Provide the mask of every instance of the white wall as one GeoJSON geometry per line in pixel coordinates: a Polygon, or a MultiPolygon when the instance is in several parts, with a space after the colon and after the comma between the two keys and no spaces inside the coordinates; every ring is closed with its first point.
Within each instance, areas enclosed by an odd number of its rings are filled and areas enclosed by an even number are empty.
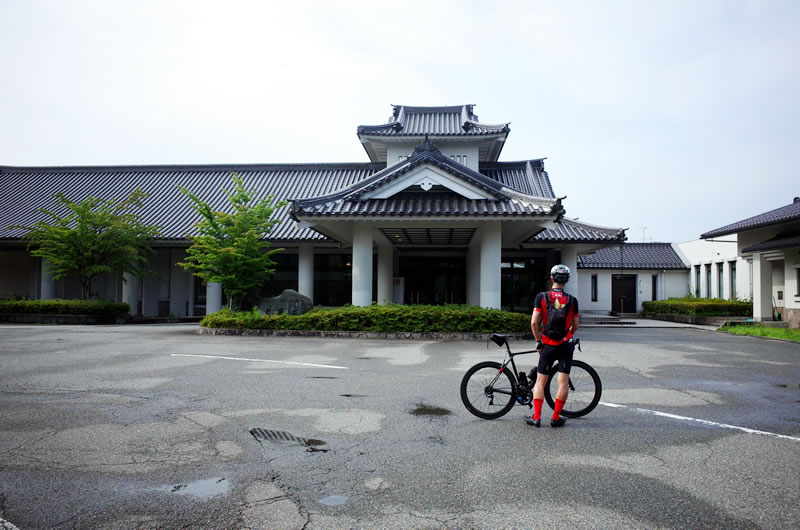
{"type": "Polygon", "coordinates": [[[708,240],[699,239],[676,244],[672,246],[691,266],[688,289],[678,296],[685,296],[687,292],[696,293],[696,267],[700,266],[700,297],[707,297],[707,267],[711,266],[711,297],[727,299],[733,298],[731,291],[731,264],[736,263],[736,275],[735,298],[742,299],[747,299],[751,298],[750,266],[747,261],[739,257],[739,242],[736,233],[716,239],[708,240]],[[723,279],[722,292],[720,292],[717,274],[719,264],[723,264],[723,279]]]}
{"type": "MultiPolygon", "coordinates": [[[[674,297],[681,297],[686,295],[689,279],[687,270],[626,270],[624,274],[636,276],[637,294],[637,311],[641,312],[643,308],[643,302],[652,300],[652,277],[657,275],[656,299],[664,299],[674,297]]],[[[578,297],[581,311],[607,313],[611,311],[612,276],[620,272],[616,270],[578,269],[578,297]],[[594,274],[598,278],[597,301],[591,301],[591,279],[594,274]]]]}

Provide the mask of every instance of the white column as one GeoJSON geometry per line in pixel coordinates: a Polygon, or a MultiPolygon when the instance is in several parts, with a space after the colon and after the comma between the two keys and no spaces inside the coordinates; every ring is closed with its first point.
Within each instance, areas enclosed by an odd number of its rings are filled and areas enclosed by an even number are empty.
{"type": "Polygon", "coordinates": [[[372,302],[372,274],[373,244],[371,228],[369,224],[362,222],[355,222],[353,233],[352,278],[352,297],[351,302],[353,306],[369,306],[372,302]]]}
{"type": "Polygon", "coordinates": [[[480,231],[481,236],[480,253],[480,307],[491,308],[499,309],[501,304],[501,225],[499,221],[491,221],[484,224],[480,231]]]}
{"type": "Polygon", "coordinates": [[[221,284],[212,282],[207,284],[206,289],[206,315],[210,314],[220,310],[222,307],[222,296],[223,294],[221,284]]]}
{"type": "Polygon", "coordinates": [[[132,315],[138,315],[139,278],[128,273],[123,273],[122,296],[122,302],[127,303],[130,307],[129,313],[132,315]]]}
{"type": "Polygon", "coordinates": [[[312,245],[300,245],[298,251],[298,292],[306,296],[314,302],[314,254],[312,245]]]}
{"type": "Polygon", "coordinates": [[[568,245],[561,248],[561,264],[566,265],[570,270],[570,280],[566,290],[573,293],[573,295],[577,295],[578,288],[577,279],[578,281],[577,260],[577,251],[575,246],[568,245]]]}
{"type": "Polygon", "coordinates": [[[755,321],[772,321],[772,265],[759,253],[754,253],[753,258],[753,317],[755,321]]]}
{"type": "Polygon", "coordinates": [[[378,266],[377,301],[379,305],[384,305],[392,302],[393,296],[393,274],[394,250],[391,245],[382,245],[378,247],[378,266]]]}
{"type": "MultiPolygon", "coordinates": [[[[468,249],[467,254],[467,303],[471,305],[480,305],[480,249],[476,240],[468,249]]],[[[477,233],[475,237],[477,239],[480,237],[477,233]]]]}
{"type": "Polygon", "coordinates": [[[41,262],[41,269],[40,292],[40,299],[46,300],[55,298],[55,281],[48,269],[48,263],[46,259],[42,257],[41,262]]]}

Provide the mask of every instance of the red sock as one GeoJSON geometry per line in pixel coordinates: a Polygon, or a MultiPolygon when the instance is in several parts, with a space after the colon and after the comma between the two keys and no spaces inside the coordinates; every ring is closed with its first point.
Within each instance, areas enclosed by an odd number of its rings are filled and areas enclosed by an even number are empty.
{"type": "Polygon", "coordinates": [[[537,420],[541,419],[541,412],[543,404],[543,399],[535,399],[533,400],[534,406],[533,420],[537,420]]]}
{"type": "Polygon", "coordinates": [[[567,400],[556,399],[555,402],[554,413],[552,417],[553,420],[557,420],[560,418],[560,414],[563,408],[566,401],[567,400]]]}

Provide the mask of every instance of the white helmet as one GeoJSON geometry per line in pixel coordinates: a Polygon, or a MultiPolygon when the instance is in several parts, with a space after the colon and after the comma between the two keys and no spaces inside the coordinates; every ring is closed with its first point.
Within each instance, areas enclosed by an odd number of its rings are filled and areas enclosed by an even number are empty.
{"type": "Polygon", "coordinates": [[[560,264],[553,266],[550,272],[550,275],[555,283],[563,284],[568,282],[570,277],[571,271],[566,265],[560,264]]]}

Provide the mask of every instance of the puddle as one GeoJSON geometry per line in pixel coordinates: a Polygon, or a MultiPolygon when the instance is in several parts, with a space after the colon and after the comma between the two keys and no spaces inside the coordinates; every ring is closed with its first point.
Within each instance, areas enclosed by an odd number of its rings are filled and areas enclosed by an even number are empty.
{"type": "Polygon", "coordinates": [[[319,500],[321,504],[332,506],[344,504],[348,500],[348,496],[332,495],[319,500]]]}
{"type": "Polygon", "coordinates": [[[451,414],[451,411],[447,409],[430,405],[427,405],[423,403],[419,403],[416,408],[411,410],[410,414],[417,416],[445,416],[451,414]]]}
{"type": "Polygon", "coordinates": [[[159,491],[163,491],[180,495],[191,495],[204,500],[209,499],[218,495],[223,495],[227,494],[230,488],[229,482],[224,478],[213,478],[193,482],[186,484],[180,484],[165,486],[156,489],[159,491]]]}
{"type": "Polygon", "coordinates": [[[367,397],[366,395],[358,394],[340,394],[341,397],[354,398],[360,398],[367,397]]]}
{"type": "Polygon", "coordinates": [[[309,376],[305,378],[316,379],[338,379],[337,377],[333,376],[309,376]]]}
{"type": "Polygon", "coordinates": [[[329,451],[329,449],[324,449],[320,447],[326,445],[326,442],[324,440],[316,439],[305,439],[305,443],[308,452],[322,452],[324,453],[329,451]]]}
{"type": "Polygon", "coordinates": [[[800,388],[800,384],[776,384],[777,387],[782,388],[800,388]]]}

